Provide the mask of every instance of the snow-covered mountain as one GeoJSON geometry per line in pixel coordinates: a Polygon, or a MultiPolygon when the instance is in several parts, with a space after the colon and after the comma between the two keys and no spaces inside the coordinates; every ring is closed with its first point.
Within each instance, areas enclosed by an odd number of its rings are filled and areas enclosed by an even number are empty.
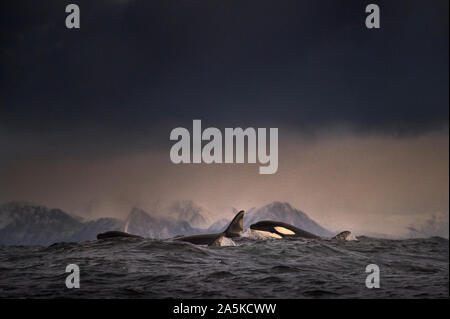
{"type": "Polygon", "coordinates": [[[80,218],[71,215],[59,209],[51,209],[44,206],[23,202],[10,202],[0,206],[0,244],[7,245],[48,245],[56,242],[60,242],[64,241],[68,242],[88,240],[92,240],[96,238],[97,233],[109,230],[116,230],[123,229],[123,222],[119,220],[111,218],[103,218],[96,220],[85,222],[80,218]]]}
{"type": "MultiPolygon", "coordinates": [[[[230,219],[223,218],[216,221],[206,229],[205,233],[211,233],[220,232],[224,231],[231,221],[233,217],[234,216],[230,216],[230,219]]],[[[237,214],[237,211],[236,212],[237,214]]]]}
{"type": "Polygon", "coordinates": [[[421,222],[416,222],[414,225],[407,228],[408,232],[406,237],[411,238],[426,238],[436,236],[445,238],[449,238],[449,217],[448,213],[436,213],[430,216],[425,220],[421,222]]]}
{"type": "Polygon", "coordinates": [[[180,235],[187,235],[195,233],[197,231],[189,225],[191,224],[186,221],[169,217],[162,217],[155,214],[150,214],[142,209],[138,208],[133,208],[125,221],[125,230],[126,232],[148,238],[156,238],[158,239],[174,237],[180,235]]]}
{"type": "MultiPolygon", "coordinates": [[[[247,211],[244,216],[244,228],[246,229],[252,224],[262,220],[270,220],[283,222],[291,224],[299,228],[318,235],[326,237],[335,235],[311,219],[308,215],[301,211],[292,207],[289,203],[283,202],[274,202],[259,208],[252,208],[247,211]]],[[[220,232],[224,230],[232,219],[232,215],[229,220],[225,219],[221,219],[212,224],[208,229],[208,232],[220,232]]],[[[234,209],[232,214],[236,214],[239,210],[234,209]]]]}
{"type": "Polygon", "coordinates": [[[194,201],[187,200],[183,201],[176,201],[171,204],[168,209],[168,215],[174,219],[188,222],[190,226],[197,228],[206,228],[210,225],[212,221],[211,216],[210,218],[211,213],[202,207],[193,202],[194,201]]]}
{"type": "MultiPolygon", "coordinates": [[[[209,212],[189,200],[175,203],[162,213],[156,210],[148,212],[139,208],[133,208],[124,221],[113,218],[102,218],[94,220],[86,221],[79,217],[71,215],[59,209],[53,209],[34,204],[19,202],[12,202],[0,205],[0,245],[47,245],[57,242],[76,242],[96,239],[97,234],[105,231],[118,230],[148,238],[164,239],[182,235],[217,232],[223,231],[234,216],[230,215],[229,219],[224,218],[211,223],[209,212]]],[[[334,235],[312,220],[303,212],[294,208],[288,203],[275,202],[260,208],[253,208],[246,212],[244,219],[244,228],[260,220],[272,220],[286,222],[305,230],[321,236],[329,236],[334,235]]]]}
{"type": "Polygon", "coordinates": [[[47,245],[57,242],[76,242],[96,239],[98,233],[114,230],[126,231],[130,233],[149,238],[156,238],[160,239],[174,237],[180,235],[186,235],[203,232],[202,230],[191,227],[189,221],[196,225],[206,225],[208,219],[201,215],[197,206],[190,202],[179,203],[173,206],[170,214],[162,216],[157,214],[151,214],[139,208],[133,208],[125,220],[121,220],[113,218],[103,218],[86,221],[80,217],[71,215],[59,209],[53,209],[40,205],[23,202],[10,202],[0,206],[0,245],[47,245]]]}

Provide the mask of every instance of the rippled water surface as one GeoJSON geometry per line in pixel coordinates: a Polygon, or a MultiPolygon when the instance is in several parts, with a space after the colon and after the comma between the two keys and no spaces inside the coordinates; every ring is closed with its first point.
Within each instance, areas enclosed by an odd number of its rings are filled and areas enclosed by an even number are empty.
{"type": "Polygon", "coordinates": [[[390,240],[361,237],[356,241],[304,240],[300,239],[260,240],[241,238],[235,240],[236,246],[214,247],[204,247],[182,242],[122,238],[89,242],[56,244],[49,247],[0,247],[0,297],[15,298],[19,297],[46,298],[62,297],[77,298],[393,298],[449,298],[449,243],[447,239],[438,238],[403,240],[390,240]],[[366,276],[365,269],[368,264],[378,264],[381,274],[380,289],[367,289],[365,285],[366,276]],[[76,263],[80,267],[81,289],[66,289],[66,265],[76,263]]]}

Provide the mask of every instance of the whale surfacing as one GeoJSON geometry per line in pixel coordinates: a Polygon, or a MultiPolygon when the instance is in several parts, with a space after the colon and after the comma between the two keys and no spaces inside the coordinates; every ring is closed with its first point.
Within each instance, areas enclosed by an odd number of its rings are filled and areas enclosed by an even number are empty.
{"type": "MultiPolygon", "coordinates": [[[[295,237],[311,239],[322,239],[321,237],[298,228],[292,225],[286,223],[274,221],[264,220],[266,221],[260,221],[250,226],[251,231],[255,233],[264,237],[275,238],[284,238],[295,237]]],[[[354,238],[350,231],[343,231],[330,239],[346,241],[354,238]]]]}
{"type": "Polygon", "coordinates": [[[332,238],[332,239],[339,240],[347,241],[352,240],[357,240],[352,234],[350,231],[343,231],[341,232],[332,238]]]}
{"type": "MultiPolygon", "coordinates": [[[[244,211],[240,211],[233,219],[225,231],[221,233],[209,234],[202,234],[186,236],[177,237],[172,240],[189,242],[193,244],[200,245],[220,246],[224,240],[224,238],[229,238],[238,237],[243,230],[243,221],[244,211]]],[[[143,238],[143,237],[135,235],[120,231],[109,231],[107,232],[98,234],[96,239],[106,239],[122,237],[143,238]]]]}
{"type": "Polygon", "coordinates": [[[240,211],[233,219],[225,231],[221,233],[209,234],[204,234],[185,236],[174,238],[174,240],[188,242],[198,245],[205,245],[216,246],[221,244],[223,237],[229,238],[238,237],[243,230],[243,221],[244,211],[240,211]]]}
{"type": "Polygon", "coordinates": [[[314,234],[308,232],[286,223],[273,221],[267,221],[260,221],[250,226],[250,229],[255,232],[264,236],[266,235],[269,237],[276,238],[297,237],[315,239],[320,239],[320,237],[314,234]]]}
{"type": "Polygon", "coordinates": [[[108,232],[98,234],[97,237],[97,239],[105,239],[121,237],[138,238],[143,238],[143,237],[136,235],[135,235],[120,231],[106,231],[108,232]]]}
{"type": "MultiPolygon", "coordinates": [[[[276,238],[276,239],[297,237],[295,238],[318,239],[323,239],[319,236],[301,229],[289,224],[282,222],[268,220],[264,220],[250,225],[250,231],[255,234],[264,238],[276,238]]],[[[223,242],[229,242],[231,238],[240,236],[243,231],[243,224],[244,210],[238,212],[225,230],[220,233],[191,235],[175,237],[171,240],[188,242],[197,245],[222,246],[223,242]]],[[[105,239],[121,237],[142,238],[143,237],[119,231],[109,231],[97,235],[97,239],[105,239]]],[[[345,241],[355,239],[350,231],[344,231],[331,238],[333,240],[340,240],[345,241]]]]}

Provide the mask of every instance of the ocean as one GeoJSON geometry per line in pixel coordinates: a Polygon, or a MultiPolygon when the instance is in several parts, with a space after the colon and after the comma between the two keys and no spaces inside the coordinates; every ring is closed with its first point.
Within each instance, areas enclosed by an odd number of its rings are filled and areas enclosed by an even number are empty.
{"type": "Polygon", "coordinates": [[[222,247],[195,246],[189,243],[166,240],[119,238],[78,243],[59,243],[48,247],[36,246],[0,246],[0,298],[449,298],[449,240],[437,237],[422,239],[393,240],[358,237],[357,241],[311,240],[299,239],[273,239],[259,240],[252,238],[239,238],[226,241],[222,247]],[[68,289],[66,285],[66,268],[67,264],[77,264],[80,270],[80,288],[68,289]],[[366,288],[366,266],[375,263],[380,271],[380,288],[366,288]]]}

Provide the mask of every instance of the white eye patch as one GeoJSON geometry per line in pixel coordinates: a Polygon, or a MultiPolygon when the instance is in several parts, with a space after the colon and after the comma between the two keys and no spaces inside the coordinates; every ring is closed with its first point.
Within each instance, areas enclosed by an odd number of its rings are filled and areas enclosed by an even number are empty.
{"type": "Polygon", "coordinates": [[[286,228],[279,226],[274,227],[275,230],[280,233],[286,235],[294,235],[296,234],[292,231],[286,228]]]}

